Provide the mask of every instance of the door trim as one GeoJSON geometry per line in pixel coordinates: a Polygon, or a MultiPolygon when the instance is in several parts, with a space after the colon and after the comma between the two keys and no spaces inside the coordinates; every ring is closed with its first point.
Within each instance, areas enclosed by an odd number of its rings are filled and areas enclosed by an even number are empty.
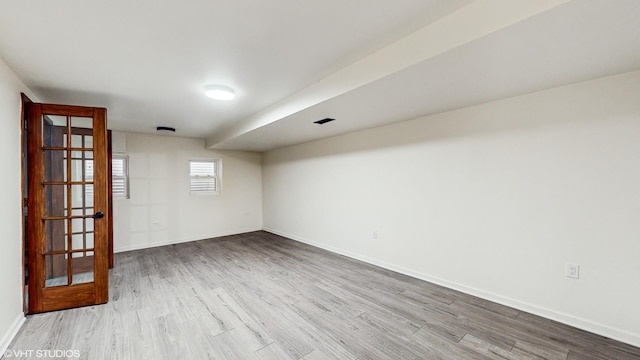
{"type": "Polygon", "coordinates": [[[27,268],[28,264],[27,251],[28,251],[27,240],[27,233],[28,229],[26,225],[27,217],[26,213],[27,204],[25,180],[27,169],[27,153],[24,151],[28,143],[27,139],[28,135],[26,124],[28,120],[27,106],[34,102],[25,94],[21,92],[21,100],[22,104],[21,115],[21,123],[20,127],[21,131],[21,135],[20,139],[21,143],[21,200],[22,238],[21,236],[22,245],[22,277],[23,281],[22,285],[23,291],[23,311],[25,314],[29,312],[28,303],[29,294],[28,281],[28,272],[27,268]]]}

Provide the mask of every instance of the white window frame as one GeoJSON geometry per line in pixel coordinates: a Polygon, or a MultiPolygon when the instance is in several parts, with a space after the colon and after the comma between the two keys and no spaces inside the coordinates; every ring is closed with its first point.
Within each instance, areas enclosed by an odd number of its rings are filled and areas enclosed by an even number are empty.
{"type": "Polygon", "coordinates": [[[126,154],[119,154],[114,153],[112,156],[112,164],[114,159],[118,159],[123,160],[123,176],[118,175],[114,175],[112,171],[112,181],[117,178],[123,179],[124,183],[124,194],[121,194],[113,192],[113,186],[112,189],[112,197],[115,199],[130,199],[129,172],[129,156],[126,154]]]}
{"type": "Polygon", "coordinates": [[[189,184],[189,194],[194,196],[211,195],[218,195],[221,193],[222,183],[222,161],[219,159],[209,159],[190,159],[188,168],[189,184]],[[192,175],[191,170],[191,165],[193,162],[198,163],[214,163],[214,174],[209,177],[214,178],[215,186],[215,190],[213,191],[194,190],[191,183],[192,179],[197,178],[202,178],[202,176],[196,175],[192,175]]]}

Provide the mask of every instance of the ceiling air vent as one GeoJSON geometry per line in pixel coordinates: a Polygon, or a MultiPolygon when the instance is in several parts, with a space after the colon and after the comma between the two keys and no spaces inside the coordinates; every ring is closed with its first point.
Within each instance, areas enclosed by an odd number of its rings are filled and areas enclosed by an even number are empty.
{"type": "Polygon", "coordinates": [[[172,127],[163,126],[159,126],[155,129],[158,131],[176,132],[176,129],[172,127]]]}
{"type": "Polygon", "coordinates": [[[314,122],[315,124],[319,124],[321,125],[335,120],[336,119],[330,118],[325,118],[314,122]]]}

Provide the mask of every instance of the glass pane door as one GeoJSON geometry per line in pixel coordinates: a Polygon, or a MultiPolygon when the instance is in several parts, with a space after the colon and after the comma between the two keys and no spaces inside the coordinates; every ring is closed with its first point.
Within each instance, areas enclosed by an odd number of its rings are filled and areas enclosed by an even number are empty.
{"type": "Polygon", "coordinates": [[[29,282],[29,312],[33,313],[103,303],[108,299],[108,186],[106,109],[44,104],[33,104],[28,108],[29,118],[28,152],[29,190],[28,220],[29,282]]]}

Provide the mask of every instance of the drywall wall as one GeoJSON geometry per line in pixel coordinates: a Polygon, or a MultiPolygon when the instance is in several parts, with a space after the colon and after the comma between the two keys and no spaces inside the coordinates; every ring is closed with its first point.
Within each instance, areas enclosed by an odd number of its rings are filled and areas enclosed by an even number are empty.
{"type": "Polygon", "coordinates": [[[204,149],[204,140],[167,136],[113,132],[113,153],[123,153],[129,155],[130,199],[114,199],[114,248],[117,252],[209,238],[213,237],[258,230],[262,229],[261,155],[257,153],[230,151],[212,151],[204,149]],[[222,163],[222,186],[220,195],[189,195],[189,160],[220,159],[222,163]]]}
{"type": "Polygon", "coordinates": [[[633,72],[553,89],[268,152],[263,157],[263,198],[264,226],[266,230],[515,307],[640,346],[640,260],[640,97],[640,72],[633,72]],[[565,277],[566,263],[580,264],[580,280],[565,277]]]}
{"type": "Polygon", "coordinates": [[[2,200],[0,204],[0,227],[2,231],[2,250],[0,254],[0,353],[2,355],[24,320],[22,300],[22,253],[21,182],[21,130],[20,123],[22,107],[21,102],[21,92],[26,93],[32,100],[38,101],[7,65],[0,58],[0,124],[2,128],[0,135],[0,147],[2,154],[0,158],[0,167],[3,171],[0,177],[0,188],[2,188],[2,200]]]}

